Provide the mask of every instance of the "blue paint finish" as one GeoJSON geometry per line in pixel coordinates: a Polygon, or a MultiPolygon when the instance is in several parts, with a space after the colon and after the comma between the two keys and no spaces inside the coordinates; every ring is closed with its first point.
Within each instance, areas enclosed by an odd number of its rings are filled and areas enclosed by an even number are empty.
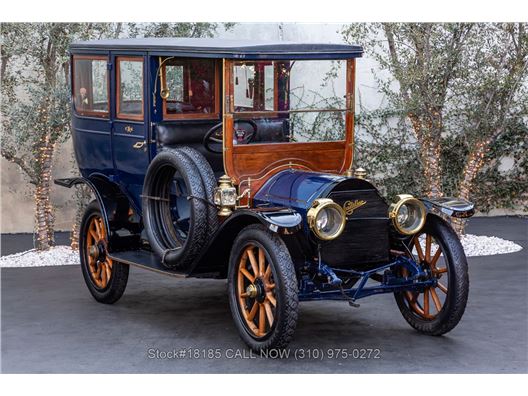
{"type": "MultiPolygon", "coordinates": [[[[347,300],[352,303],[358,299],[377,294],[392,293],[405,290],[416,291],[423,291],[426,287],[436,286],[437,278],[431,278],[427,272],[417,263],[413,260],[404,256],[399,256],[389,263],[380,266],[367,271],[360,271],[340,269],[334,269],[322,263],[316,264],[313,270],[319,274],[328,278],[328,282],[323,284],[316,284],[308,277],[301,279],[299,293],[299,301],[322,300],[347,300]],[[358,278],[358,287],[346,288],[341,288],[337,291],[335,287],[341,287],[342,281],[336,273],[342,273],[348,276],[354,276],[358,278]],[[366,286],[368,280],[374,275],[383,272],[382,280],[379,284],[372,286],[366,286]],[[398,268],[406,268],[410,276],[404,277],[400,276],[398,272],[398,268]]],[[[314,263],[307,263],[308,267],[313,267],[314,263]]]]}
{"type": "Polygon", "coordinates": [[[160,54],[184,57],[196,57],[238,59],[349,59],[361,57],[363,53],[363,47],[356,45],[320,43],[310,43],[274,41],[231,40],[221,39],[194,38],[132,38],[128,39],[113,39],[72,42],[70,49],[76,52],[106,49],[110,50],[141,51],[151,51],[156,55],[160,54]]]}
{"type": "Polygon", "coordinates": [[[114,172],[114,168],[112,159],[111,138],[111,126],[108,119],[89,117],[80,117],[73,114],[72,119],[72,138],[77,162],[80,172],[83,177],[87,178],[92,174],[97,172],[111,178],[114,172]]]}
{"type": "Polygon", "coordinates": [[[340,182],[346,179],[342,176],[295,170],[284,170],[271,177],[254,196],[254,203],[256,207],[261,206],[281,206],[298,209],[303,212],[307,211],[311,206],[314,200],[318,198],[325,197],[332,188],[340,182]]]}
{"type": "Polygon", "coordinates": [[[122,191],[128,196],[137,212],[141,215],[141,196],[144,179],[149,163],[149,144],[150,140],[148,134],[149,116],[149,86],[147,76],[150,74],[146,60],[146,56],[142,53],[132,52],[123,53],[115,51],[111,53],[111,98],[112,136],[114,171],[117,181],[122,191]],[[143,80],[139,82],[143,88],[143,109],[144,117],[142,121],[121,119],[117,118],[117,60],[119,56],[136,57],[143,59],[143,80]],[[138,149],[132,146],[145,142],[144,146],[138,149]]]}
{"type": "Polygon", "coordinates": [[[261,188],[255,195],[253,201],[255,207],[285,207],[294,209],[303,217],[303,229],[306,234],[310,232],[308,227],[306,214],[315,199],[326,197],[333,188],[340,182],[347,179],[345,177],[336,175],[302,171],[290,169],[282,171],[271,177],[261,188]]]}

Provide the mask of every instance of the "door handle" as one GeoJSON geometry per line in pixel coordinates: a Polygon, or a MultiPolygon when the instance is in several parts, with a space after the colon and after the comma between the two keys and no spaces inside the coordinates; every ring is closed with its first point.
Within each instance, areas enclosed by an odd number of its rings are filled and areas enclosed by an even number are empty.
{"type": "Polygon", "coordinates": [[[146,141],[140,141],[136,142],[133,146],[134,149],[140,149],[144,147],[146,143],[146,141]]]}

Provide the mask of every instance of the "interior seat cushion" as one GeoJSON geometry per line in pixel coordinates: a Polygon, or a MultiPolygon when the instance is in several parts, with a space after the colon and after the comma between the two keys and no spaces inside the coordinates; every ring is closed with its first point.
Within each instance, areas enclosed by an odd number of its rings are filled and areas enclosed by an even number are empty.
{"type": "Polygon", "coordinates": [[[164,123],[156,124],[155,128],[156,138],[160,145],[169,147],[172,146],[185,145],[193,148],[197,150],[206,158],[215,174],[219,173],[223,173],[223,159],[222,154],[212,153],[205,149],[202,142],[205,135],[210,128],[219,122],[215,120],[202,123],[164,123]]]}

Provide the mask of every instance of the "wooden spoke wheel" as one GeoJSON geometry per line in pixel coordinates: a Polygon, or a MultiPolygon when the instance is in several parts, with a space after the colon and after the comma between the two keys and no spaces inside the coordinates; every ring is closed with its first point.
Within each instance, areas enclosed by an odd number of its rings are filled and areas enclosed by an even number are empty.
{"type": "Polygon", "coordinates": [[[271,265],[268,260],[264,248],[250,244],[244,250],[238,264],[237,289],[238,300],[248,329],[252,332],[255,337],[263,337],[267,335],[273,327],[276,314],[277,301],[271,265]]]}
{"type": "Polygon", "coordinates": [[[113,262],[106,254],[106,248],[107,240],[104,223],[102,217],[95,215],[90,220],[88,226],[88,231],[86,235],[86,251],[87,253],[90,276],[95,286],[101,289],[106,288],[111,278],[113,262]]]}
{"type": "Polygon", "coordinates": [[[88,205],[80,225],[79,244],[80,260],[82,273],[86,284],[93,297],[99,302],[109,304],[116,302],[123,294],[127,283],[129,271],[129,266],[113,260],[107,255],[108,237],[102,215],[97,202],[94,201],[88,205]]]}
{"type": "Polygon", "coordinates": [[[265,227],[261,225],[251,225],[244,228],[238,235],[233,244],[229,262],[228,285],[229,301],[235,325],[241,337],[252,350],[259,351],[275,348],[284,348],[291,340],[297,323],[298,311],[298,289],[296,275],[292,260],[287,247],[279,235],[272,233],[265,227]]]}
{"type": "MultiPolygon", "coordinates": [[[[434,319],[441,311],[445,303],[448,292],[449,276],[449,270],[445,261],[445,257],[442,253],[442,248],[431,234],[423,233],[414,237],[411,244],[413,258],[427,268],[431,276],[437,279],[437,285],[427,288],[422,293],[410,291],[406,291],[404,295],[410,309],[418,315],[426,320],[434,319]]],[[[408,276],[407,270],[403,268],[403,275],[408,276]]]]}
{"type": "MultiPolygon", "coordinates": [[[[449,224],[439,217],[434,215],[428,215],[426,222],[421,232],[409,240],[408,247],[413,259],[424,268],[430,277],[436,279],[436,285],[427,288],[420,292],[408,290],[395,293],[396,302],[405,320],[415,329],[425,334],[432,335],[441,335],[453,329],[459,322],[465,310],[469,291],[469,283],[467,261],[460,240],[449,224]]],[[[402,269],[402,276],[408,276],[407,269],[402,269]]]]}

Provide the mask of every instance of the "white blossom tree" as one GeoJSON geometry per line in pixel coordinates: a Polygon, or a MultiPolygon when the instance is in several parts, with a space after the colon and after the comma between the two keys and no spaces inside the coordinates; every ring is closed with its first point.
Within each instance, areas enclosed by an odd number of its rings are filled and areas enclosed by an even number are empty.
{"type": "MultiPolygon", "coordinates": [[[[526,129],[528,109],[528,39],[527,24],[519,23],[470,24],[466,23],[439,24],[423,23],[381,23],[350,25],[342,31],[346,41],[363,44],[367,53],[377,61],[382,72],[388,72],[388,79],[381,73],[375,73],[379,90],[388,100],[387,108],[374,110],[379,115],[400,119],[395,128],[385,125],[405,156],[398,158],[398,154],[394,157],[394,167],[399,159],[405,172],[413,173],[413,169],[419,169],[420,174],[411,177],[420,193],[430,197],[437,197],[446,194],[472,199],[478,175],[493,163],[494,157],[489,153],[497,151],[505,136],[526,129]],[[417,148],[417,156],[412,155],[413,143],[417,148]],[[409,158],[415,158],[419,163],[409,164],[409,158]]],[[[363,160],[370,161],[373,167],[384,168],[378,163],[391,161],[391,157],[363,156],[363,160]]],[[[375,122],[371,114],[359,114],[359,123],[364,120],[373,129],[381,126],[375,122]]],[[[526,173],[511,172],[511,183],[526,183],[526,173]]],[[[526,192],[509,189],[510,193],[516,194],[515,199],[526,202],[526,192]]],[[[512,167],[525,170],[525,158],[518,158],[512,167]]],[[[463,230],[463,223],[458,222],[454,225],[460,234],[463,230]]],[[[378,130],[371,133],[375,140],[381,138],[378,130]]],[[[387,170],[391,165],[384,165],[387,170]]]]}

